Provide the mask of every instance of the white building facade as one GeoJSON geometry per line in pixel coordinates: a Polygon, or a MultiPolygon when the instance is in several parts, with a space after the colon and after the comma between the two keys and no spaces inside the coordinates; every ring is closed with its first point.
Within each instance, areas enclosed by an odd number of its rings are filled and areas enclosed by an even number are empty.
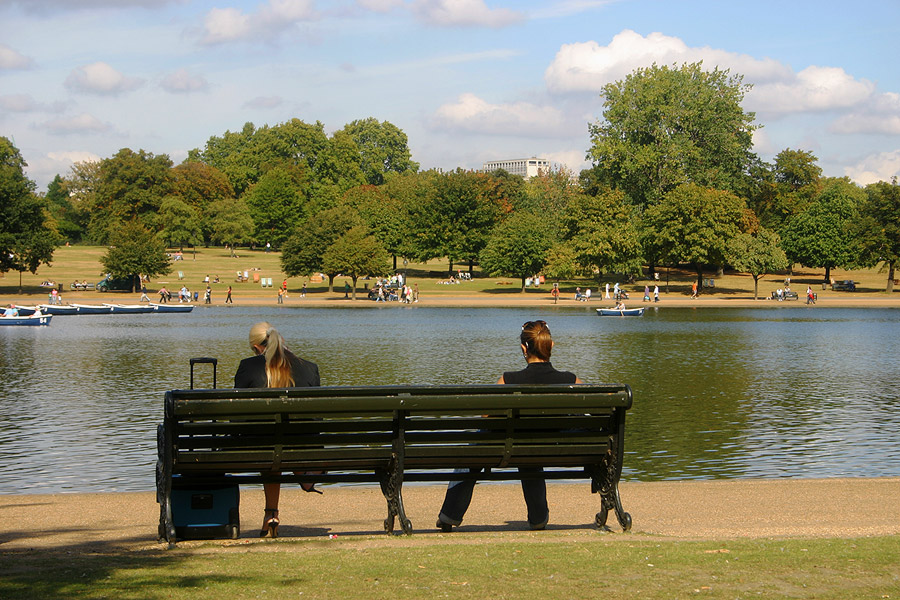
{"type": "Polygon", "coordinates": [[[490,172],[501,169],[515,175],[519,175],[527,179],[538,175],[542,172],[547,173],[550,169],[550,161],[542,158],[530,157],[530,158],[493,161],[483,163],[483,172],[490,172]]]}

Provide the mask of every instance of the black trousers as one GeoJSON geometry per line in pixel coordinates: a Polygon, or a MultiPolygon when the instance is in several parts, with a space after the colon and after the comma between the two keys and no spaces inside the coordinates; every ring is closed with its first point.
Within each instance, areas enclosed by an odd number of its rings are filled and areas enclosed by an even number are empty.
{"type": "MultiPolygon", "coordinates": [[[[447,490],[440,514],[440,519],[448,524],[457,525],[461,523],[471,501],[476,481],[472,480],[452,481],[447,490]]],[[[544,479],[523,479],[521,482],[523,493],[527,508],[527,519],[530,525],[536,525],[544,523],[548,520],[549,512],[546,496],[546,484],[544,479]]],[[[542,467],[521,467],[518,472],[531,474],[543,472],[542,467]]],[[[470,469],[470,472],[477,473],[482,469],[470,469]]]]}

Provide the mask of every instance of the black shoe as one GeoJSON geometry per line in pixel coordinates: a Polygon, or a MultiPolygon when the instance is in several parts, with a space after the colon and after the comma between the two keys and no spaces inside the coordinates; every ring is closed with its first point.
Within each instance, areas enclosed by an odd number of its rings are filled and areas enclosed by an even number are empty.
{"type": "Polygon", "coordinates": [[[436,523],[436,527],[442,531],[442,532],[447,533],[451,532],[453,525],[442,520],[439,517],[436,523]]]}

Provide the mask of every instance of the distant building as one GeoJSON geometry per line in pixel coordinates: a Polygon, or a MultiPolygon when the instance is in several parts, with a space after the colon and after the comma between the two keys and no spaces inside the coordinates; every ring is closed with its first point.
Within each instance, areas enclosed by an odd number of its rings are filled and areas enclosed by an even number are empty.
{"type": "Polygon", "coordinates": [[[542,172],[549,172],[550,168],[550,161],[546,159],[531,157],[532,158],[504,160],[485,162],[483,165],[483,172],[491,172],[499,169],[503,169],[511,174],[519,175],[527,179],[538,175],[542,172]]]}

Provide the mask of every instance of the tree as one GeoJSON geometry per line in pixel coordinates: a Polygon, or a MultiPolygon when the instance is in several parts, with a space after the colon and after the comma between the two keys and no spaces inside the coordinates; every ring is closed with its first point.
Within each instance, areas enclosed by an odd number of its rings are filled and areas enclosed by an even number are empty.
{"type": "Polygon", "coordinates": [[[881,260],[885,263],[887,274],[886,292],[893,293],[896,263],[900,258],[900,186],[896,178],[890,183],[881,181],[866,187],[867,198],[862,210],[864,220],[859,238],[862,242],[867,263],[873,264],[881,260]]]}
{"type": "Polygon", "coordinates": [[[185,244],[196,245],[202,242],[202,225],[201,214],[198,208],[190,205],[178,198],[170,196],[163,200],[159,210],[159,230],[158,237],[169,247],[179,247],[182,251],[185,244]]]}
{"type": "Polygon", "coordinates": [[[822,170],[817,164],[817,157],[809,151],[785,149],[776,156],[771,172],[771,179],[762,184],[763,191],[753,203],[753,207],[763,225],[779,230],[787,219],[805,210],[822,190],[821,180],[822,170]]]}
{"type": "Polygon", "coordinates": [[[243,196],[251,210],[251,216],[254,222],[254,236],[261,242],[271,243],[277,247],[284,242],[305,214],[305,204],[300,185],[287,170],[279,167],[271,170],[264,175],[243,196]]]}
{"type": "MultiPolygon", "coordinates": [[[[130,277],[134,282],[139,274],[151,277],[166,274],[171,271],[171,264],[164,245],[153,233],[145,228],[137,221],[131,221],[126,223],[113,234],[111,238],[112,245],[108,249],[106,254],[100,259],[106,271],[114,277],[130,277]]],[[[136,286],[140,283],[135,281],[136,286]]]]}
{"type": "Polygon", "coordinates": [[[62,238],[72,241],[79,241],[82,235],[83,228],[75,208],[70,200],[66,182],[58,173],[49,184],[45,196],[50,214],[55,222],[57,230],[62,238]]]}
{"type": "Polygon", "coordinates": [[[754,281],[754,299],[758,299],[758,281],[765,274],[786,268],[789,264],[785,253],[779,246],[780,240],[777,234],[761,227],[755,234],[747,233],[740,233],[729,241],[726,254],[727,260],[737,271],[750,273],[754,281]]]}
{"type": "Polygon", "coordinates": [[[497,226],[479,257],[482,268],[491,276],[503,276],[520,277],[522,284],[521,292],[525,292],[526,278],[539,273],[547,262],[550,249],[553,244],[543,225],[543,221],[539,216],[527,213],[516,213],[497,226]]]}
{"type": "Polygon", "coordinates": [[[649,230],[655,232],[651,243],[655,252],[661,259],[671,263],[683,262],[690,263],[696,271],[698,286],[702,286],[703,267],[708,264],[723,265],[726,261],[726,249],[731,239],[745,229],[748,217],[745,202],[730,192],[701,187],[695,184],[685,184],[666,194],[660,203],[648,209],[644,215],[649,230]]]}
{"type": "Polygon", "coordinates": [[[565,235],[575,253],[577,262],[587,271],[612,272],[627,274],[639,274],[642,268],[643,258],[640,236],[640,224],[635,208],[627,203],[624,193],[620,191],[611,191],[594,196],[580,195],[573,200],[566,214],[565,221],[566,230],[565,235]]]}
{"type": "Polygon", "coordinates": [[[34,273],[41,263],[50,264],[54,250],[59,240],[43,201],[34,195],[35,184],[24,175],[24,169],[27,165],[17,148],[6,137],[0,137],[0,210],[0,272],[15,270],[21,273],[27,270],[34,273]]]}
{"type": "Polygon", "coordinates": [[[90,195],[91,205],[87,207],[90,215],[88,230],[91,240],[96,243],[106,243],[114,231],[126,222],[137,220],[146,228],[151,230],[155,227],[156,215],[163,198],[169,194],[171,161],[167,155],[154,155],[143,150],[136,152],[124,147],[112,157],[101,161],[95,193],[90,195]]]}
{"type": "Polygon", "coordinates": [[[595,178],[625,192],[633,202],[641,206],[653,205],[678,186],[687,183],[724,190],[738,190],[748,165],[756,158],[751,154],[754,113],[743,112],[741,102],[749,86],[742,84],[742,77],[723,70],[704,71],[700,62],[674,67],[653,65],[633,72],[624,79],[603,86],[604,111],[602,120],[590,125],[591,146],[587,157],[593,161],[595,178]]]}
{"type": "Polygon", "coordinates": [[[329,247],[348,231],[362,223],[358,215],[353,211],[346,208],[335,208],[324,211],[306,219],[283,244],[281,259],[282,269],[287,276],[311,275],[317,272],[324,272],[329,279],[329,291],[333,291],[334,278],[341,270],[328,270],[322,258],[329,247]]]}
{"type": "Polygon", "coordinates": [[[254,225],[249,208],[243,199],[227,198],[210,203],[206,211],[206,221],[210,230],[210,237],[213,242],[225,244],[230,247],[232,257],[236,256],[234,249],[235,245],[253,241],[253,229],[254,225]]]}
{"type": "Polygon", "coordinates": [[[365,226],[360,225],[352,228],[330,245],[323,255],[322,259],[323,269],[329,273],[340,273],[351,276],[352,282],[352,299],[356,300],[356,288],[358,277],[362,275],[370,275],[381,276],[387,273],[389,262],[389,257],[387,252],[373,236],[369,234],[365,226]]]}
{"type": "Polygon", "coordinates": [[[822,191],[808,208],[787,221],[782,232],[782,247],[790,261],[809,267],[825,268],[825,282],[829,281],[831,267],[853,268],[863,261],[862,245],[855,226],[859,219],[861,207],[866,198],[866,193],[847,178],[827,180],[822,191]]]}
{"type": "Polygon", "coordinates": [[[406,134],[399,128],[387,121],[379,122],[372,117],[360,120],[356,120],[346,125],[342,130],[353,139],[359,152],[359,163],[366,181],[372,185],[380,185],[384,183],[386,174],[414,172],[418,171],[419,164],[411,160],[411,155],[406,134]]]}
{"type": "Polygon", "coordinates": [[[488,176],[459,169],[453,173],[441,174],[432,173],[425,176],[429,184],[421,188],[424,193],[413,201],[409,207],[410,225],[414,235],[415,252],[418,258],[425,260],[438,257],[447,257],[449,261],[449,271],[453,271],[453,262],[459,260],[468,260],[471,268],[473,262],[487,243],[488,238],[501,213],[500,206],[484,191],[488,176]]]}

